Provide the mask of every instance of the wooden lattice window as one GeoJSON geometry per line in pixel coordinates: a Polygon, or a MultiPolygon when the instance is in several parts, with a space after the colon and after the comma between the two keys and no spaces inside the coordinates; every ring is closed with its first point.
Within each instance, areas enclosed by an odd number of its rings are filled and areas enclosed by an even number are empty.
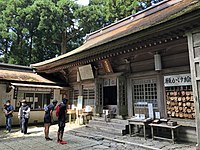
{"type": "Polygon", "coordinates": [[[95,92],[94,88],[86,88],[84,89],[83,90],[83,100],[84,100],[83,104],[84,106],[88,105],[92,106],[96,105],[94,104],[95,102],[95,92]]]}
{"type": "Polygon", "coordinates": [[[133,80],[133,97],[135,105],[136,108],[138,103],[139,104],[144,103],[142,104],[148,103],[152,103],[154,108],[156,109],[158,107],[157,100],[157,87],[156,80],[154,79],[145,79],[141,80],[133,80]]]}
{"type": "Polygon", "coordinates": [[[79,90],[71,90],[69,93],[69,95],[70,103],[75,104],[73,105],[77,106],[77,102],[79,94],[79,90]]]}

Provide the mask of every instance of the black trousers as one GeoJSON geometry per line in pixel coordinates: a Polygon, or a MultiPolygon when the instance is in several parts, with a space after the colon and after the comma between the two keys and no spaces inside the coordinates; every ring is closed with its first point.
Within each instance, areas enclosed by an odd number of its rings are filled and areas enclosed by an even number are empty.
{"type": "Polygon", "coordinates": [[[65,121],[58,121],[58,125],[59,129],[58,127],[58,132],[61,132],[63,134],[65,126],[65,121]]]}
{"type": "Polygon", "coordinates": [[[27,134],[28,122],[29,119],[27,118],[21,118],[20,121],[21,133],[27,134]]]}

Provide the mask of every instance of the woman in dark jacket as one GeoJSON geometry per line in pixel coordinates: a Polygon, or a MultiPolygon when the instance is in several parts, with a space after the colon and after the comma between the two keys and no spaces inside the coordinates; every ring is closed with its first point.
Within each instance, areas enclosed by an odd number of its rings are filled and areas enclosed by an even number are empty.
{"type": "Polygon", "coordinates": [[[53,111],[55,107],[56,106],[58,101],[56,100],[52,100],[52,104],[50,104],[47,106],[45,108],[44,123],[44,127],[45,139],[47,140],[51,140],[53,139],[49,138],[49,129],[51,124],[53,120],[53,111]]]}

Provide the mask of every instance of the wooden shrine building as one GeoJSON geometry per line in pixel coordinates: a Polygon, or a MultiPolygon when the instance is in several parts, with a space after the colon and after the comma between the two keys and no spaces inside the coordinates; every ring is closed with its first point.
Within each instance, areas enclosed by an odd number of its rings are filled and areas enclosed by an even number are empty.
{"type": "Polygon", "coordinates": [[[109,108],[119,117],[128,118],[136,114],[145,113],[145,109],[150,102],[152,104],[154,112],[159,112],[160,117],[168,118],[175,120],[183,127],[181,139],[186,140],[193,141],[197,140],[199,144],[199,135],[200,129],[199,112],[199,102],[200,90],[199,88],[200,82],[200,3],[198,0],[165,0],[159,3],[110,25],[88,35],[84,44],[78,48],[70,52],[49,60],[32,65],[38,74],[52,75],[62,77],[70,87],[68,98],[72,104],[76,105],[78,96],[83,96],[83,107],[89,105],[94,108],[94,114],[102,113],[104,108],[109,108]]]}

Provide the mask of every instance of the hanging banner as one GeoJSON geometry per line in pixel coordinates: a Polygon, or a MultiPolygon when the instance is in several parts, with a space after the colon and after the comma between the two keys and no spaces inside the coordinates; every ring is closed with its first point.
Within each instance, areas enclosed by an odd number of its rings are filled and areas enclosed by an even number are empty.
{"type": "Polygon", "coordinates": [[[192,85],[191,78],[191,74],[181,74],[179,75],[174,75],[168,76],[164,76],[164,85],[165,87],[176,86],[181,86],[192,85]]]}

